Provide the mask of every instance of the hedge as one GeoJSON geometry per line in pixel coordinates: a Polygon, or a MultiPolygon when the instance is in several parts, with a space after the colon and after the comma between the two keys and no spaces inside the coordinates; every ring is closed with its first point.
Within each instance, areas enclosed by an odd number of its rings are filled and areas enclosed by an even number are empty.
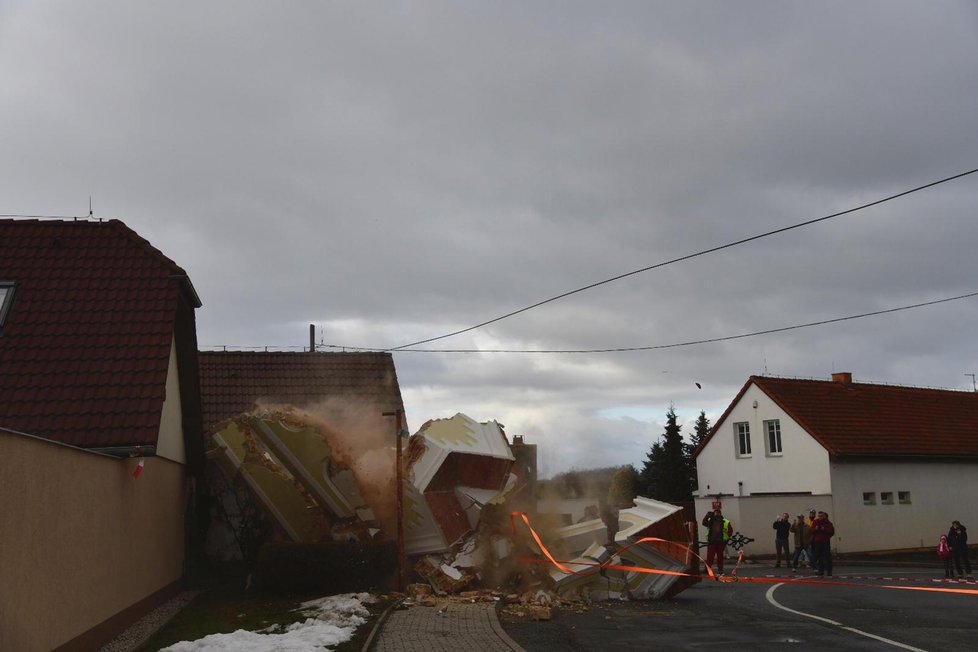
{"type": "Polygon", "coordinates": [[[264,544],[259,553],[254,574],[255,584],[263,590],[282,593],[316,593],[331,594],[391,588],[396,577],[397,551],[395,542],[382,541],[365,543],[343,542],[333,542],[309,544],[279,542],[264,544]]]}

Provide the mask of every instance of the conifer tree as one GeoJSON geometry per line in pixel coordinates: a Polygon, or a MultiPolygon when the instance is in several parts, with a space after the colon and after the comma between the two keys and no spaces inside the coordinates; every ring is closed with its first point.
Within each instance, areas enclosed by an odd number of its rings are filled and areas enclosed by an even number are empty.
{"type": "Polygon", "coordinates": [[[692,455],[695,450],[706,438],[710,429],[710,423],[706,415],[702,409],[694,425],[694,431],[687,449],[687,456],[689,459],[689,466],[694,488],[698,487],[697,469],[694,461],[692,455]]]}
{"type": "Polygon", "coordinates": [[[693,473],[690,464],[687,445],[683,441],[674,406],[670,406],[666,416],[666,428],[661,440],[653,443],[640,475],[642,487],[651,497],[666,502],[677,503],[691,500],[694,483],[693,473]]]}

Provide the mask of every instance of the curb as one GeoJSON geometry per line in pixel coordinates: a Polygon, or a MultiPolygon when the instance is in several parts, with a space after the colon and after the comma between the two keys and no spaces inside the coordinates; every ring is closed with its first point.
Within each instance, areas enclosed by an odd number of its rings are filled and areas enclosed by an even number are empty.
{"type": "Polygon", "coordinates": [[[402,598],[397,600],[386,608],[377,620],[362,647],[360,652],[370,652],[383,625],[389,617],[390,613],[402,604],[405,599],[402,598]]]}
{"type": "Polygon", "coordinates": [[[496,600],[494,607],[490,612],[490,625],[495,634],[514,652],[526,652],[526,650],[521,646],[506,633],[502,626],[498,616],[499,612],[503,606],[503,600],[496,600]]]}

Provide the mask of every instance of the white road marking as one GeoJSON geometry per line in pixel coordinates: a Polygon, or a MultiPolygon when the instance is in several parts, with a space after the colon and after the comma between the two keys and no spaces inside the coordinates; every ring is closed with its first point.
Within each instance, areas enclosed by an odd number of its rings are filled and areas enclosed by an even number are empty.
{"type": "Polygon", "coordinates": [[[914,652],[927,652],[926,650],[908,645],[854,628],[846,626],[839,622],[819,616],[795,610],[782,605],[774,599],[774,593],[776,589],[785,584],[777,584],[770,587],[766,594],[766,599],[774,606],[779,609],[808,618],[814,619],[840,628],[844,630],[864,636],[893,646],[914,652]]]}

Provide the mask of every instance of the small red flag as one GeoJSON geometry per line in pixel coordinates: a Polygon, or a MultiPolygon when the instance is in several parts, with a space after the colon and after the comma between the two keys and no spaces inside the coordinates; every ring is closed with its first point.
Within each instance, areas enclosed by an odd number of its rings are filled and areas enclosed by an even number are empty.
{"type": "Polygon", "coordinates": [[[145,465],[145,458],[141,458],[131,474],[134,479],[139,477],[143,470],[145,465]]]}

